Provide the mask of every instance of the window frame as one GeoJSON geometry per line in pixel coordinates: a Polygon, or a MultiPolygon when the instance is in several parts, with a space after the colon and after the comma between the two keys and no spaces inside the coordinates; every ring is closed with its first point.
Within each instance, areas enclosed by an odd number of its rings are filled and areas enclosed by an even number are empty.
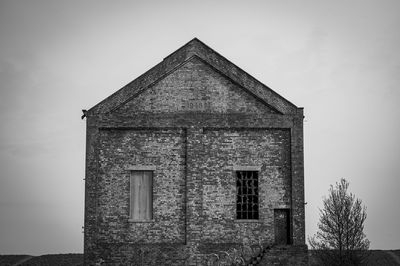
{"type": "Polygon", "coordinates": [[[156,168],[155,166],[149,166],[137,165],[135,166],[130,166],[126,169],[129,173],[129,183],[128,181],[129,187],[128,210],[128,221],[132,223],[139,223],[154,222],[154,205],[153,207],[154,199],[154,184],[156,168]],[[149,178],[151,178],[150,182],[149,182],[151,187],[150,187],[149,191],[150,195],[150,218],[148,219],[137,219],[133,218],[133,208],[132,203],[134,199],[134,193],[132,187],[133,173],[136,172],[150,172],[151,174],[149,178]]]}
{"type": "MultiPolygon", "coordinates": [[[[235,195],[235,221],[238,222],[259,222],[261,221],[260,214],[260,180],[261,166],[234,166],[233,168],[235,187],[236,192],[235,195]],[[256,190],[256,194],[251,196],[256,196],[256,203],[257,207],[256,212],[256,218],[250,217],[252,218],[247,218],[239,217],[239,210],[238,208],[239,204],[239,200],[238,202],[239,197],[243,197],[246,195],[241,195],[239,194],[238,179],[238,173],[241,172],[253,172],[257,173],[256,176],[257,183],[256,190]]],[[[245,203],[248,204],[250,203],[245,203]]]]}

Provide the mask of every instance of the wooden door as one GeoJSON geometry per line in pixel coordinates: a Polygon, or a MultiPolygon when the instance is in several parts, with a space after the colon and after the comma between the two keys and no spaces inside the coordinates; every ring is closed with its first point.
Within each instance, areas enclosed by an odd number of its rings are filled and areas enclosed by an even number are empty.
{"type": "Polygon", "coordinates": [[[279,245],[285,245],[290,244],[290,224],[289,209],[275,209],[274,212],[275,235],[275,243],[279,245]]]}

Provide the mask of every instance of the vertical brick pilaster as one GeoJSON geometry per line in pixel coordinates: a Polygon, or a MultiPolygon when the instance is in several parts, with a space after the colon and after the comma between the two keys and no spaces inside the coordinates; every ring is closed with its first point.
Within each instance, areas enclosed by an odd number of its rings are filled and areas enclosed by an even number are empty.
{"type": "Polygon", "coordinates": [[[192,126],[187,129],[187,155],[186,159],[187,167],[187,206],[186,204],[187,212],[187,219],[186,217],[187,225],[187,243],[189,246],[190,253],[188,265],[197,265],[199,258],[198,245],[201,239],[203,218],[202,220],[202,179],[201,168],[198,164],[198,158],[201,154],[203,149],[202,136],[202,129],[192,126]]]}
{"type": "Polygon", "coordinates": [[[304,162],[303,139],[303,109],[299,108],[297,115],[293,119],[293,125],[291,137],[292,170],[292,229],[293,245],[305,245],[305,227],[304,196],[304,162]]]}
{"type": "Polygon", "coordinates": [[[86,127],[86,158],[85,181],[85,206],[84,229],[84,259],[85,265],[91,264],[95,258],[96,242],[96,238],[98,229],[97,224],[97,195],[98,161],[97,147],[98,145],[98,129],[96,123],[96,119],[90,118],[88,116],[86,127]]]}

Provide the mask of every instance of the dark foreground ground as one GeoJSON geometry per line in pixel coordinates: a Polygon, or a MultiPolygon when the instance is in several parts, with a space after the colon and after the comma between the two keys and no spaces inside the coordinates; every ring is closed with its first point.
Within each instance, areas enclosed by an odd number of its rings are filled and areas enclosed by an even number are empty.
{"type": "MultiPolygon", "coordinates": [[[[15,266],[19,265],[26,266],[30,265],[33,266],[41,265],[48,266],[79,266],[83,265],[83,254],[51,254],[49,255],[36,256],[24,255],[0,255],[0,266],[15,266]]],[[[372,250],[367,265],[376,265],[393,266],[400,265],[400,250],[372,250]]],[[[312,263],[312,257],[309,265],[317,265],[312,263]]]]}
{"type": "Polygon", "coordinates": [[[83,254],[51,254],[47,255],[38,256],[22,255],[0,255],[0,266],[11,266],[15,265],[30,266],[37,266],[41,265],[48,266],[77,266],[83,265],[83,254]]]}
{"type": "MultiPolygon", "coordinates": [[[[374,265],[381,266],[379,265],[386,266],[393,266],[400,265],[400,250],[370,250],[370,254],[366,263],[365,266],[376,266],[374,265]]],[[[309,265],[312,266],[319,266],[319,264],[313,259],[311,255],[310,254],[309,265]]]]}

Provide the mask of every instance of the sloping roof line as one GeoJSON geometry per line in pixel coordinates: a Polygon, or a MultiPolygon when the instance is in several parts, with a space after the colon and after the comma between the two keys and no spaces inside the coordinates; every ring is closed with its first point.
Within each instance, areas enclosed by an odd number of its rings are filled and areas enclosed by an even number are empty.
{"type": "Polygon", "coordinates": [[[88,111],[88,115],[97,114],[102,114],[107,113],[136,96],[148,87],[158,81],[178,68],[187,61],[196,56],[211,66],[219,72],[233,81],[264,102],[269,106],[281,113],[285,114],[296,113],[297,107],[293,104],[234,64],[218,53],[196,38],[190,41],[169,55],[161,62],[140,76],[93,107],[88,111]]]}

